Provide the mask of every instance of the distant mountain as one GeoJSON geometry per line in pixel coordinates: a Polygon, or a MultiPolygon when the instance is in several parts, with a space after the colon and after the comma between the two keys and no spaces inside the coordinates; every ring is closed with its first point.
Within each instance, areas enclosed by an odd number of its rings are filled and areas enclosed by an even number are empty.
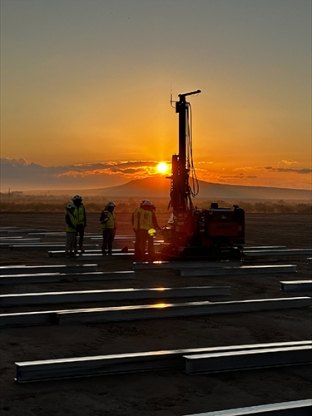
{"type": "MultiPolygon", "coordinates": [[[[217,199],[246,200],[258,199],[265,200],[286,200],[311,201],[311,191],[307,190],[257,186],[247,186],[211,183],[203,181],[199,181],[199,198],[217,199]]],[[[101,193],[106,196],[110,197],[133,197],[148,198],[169,197],[170,187],[170,180],[163,177],[155,176],[137,180],[134,180],[122,185],[102,189],[101,193]]]]}

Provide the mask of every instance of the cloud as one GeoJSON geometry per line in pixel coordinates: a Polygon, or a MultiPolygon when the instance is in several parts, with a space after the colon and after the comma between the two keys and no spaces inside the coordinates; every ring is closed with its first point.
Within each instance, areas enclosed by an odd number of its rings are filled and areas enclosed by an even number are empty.
{"type": "Polygon", "coordinates": [[[281,160],[280,163],[288,166],[292,166],[297,164],[298,163],[297,161],[289,160],[281,160]]]}
{"type": "Polygon", "coordinates": [[[266,166],[265,169],[268,170],[275,172],[286,173],[306,174],[310,174],[312,173],[312,169],[310,168],[284,168],[278,167],[266,166]]]}
{"type": "Polygon", "coordinates": [[[77,187],[81,189],[89,187],[101,187],[118,185],[133,179],[141,178],[155,173],[155,167],[158,162],[150,161],[139,161],[101,162],[69,165],[57,166],[43,166],[38,164],[26,162],[24,159],[1,159],[1,188],[26,189],[65,189],[69,187],[77,187]]]}

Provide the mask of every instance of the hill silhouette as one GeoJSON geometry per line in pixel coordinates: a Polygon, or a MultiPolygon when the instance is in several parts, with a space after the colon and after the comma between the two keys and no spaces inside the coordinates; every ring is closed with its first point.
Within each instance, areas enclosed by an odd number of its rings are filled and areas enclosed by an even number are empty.
{"type": "MultiPolygon", "coordinates": [[[[254,186],[249,186],[222,184],[212,183],[203,181],[199,181],[199,192],[198,197],[202,198],[217,199],[225,199],[248,200],[258,199],[265,200],[283,200],[306,201],[311,201],[311,191],[300,189],[254,186]]],[[[103,195],[115,197],[139,197],[144,198],[169,197],[170,187],[170,179],[160,176],[153,176],[147,178],[134,180],[122,185],[107,188],[100,190],[103,195]]]]}

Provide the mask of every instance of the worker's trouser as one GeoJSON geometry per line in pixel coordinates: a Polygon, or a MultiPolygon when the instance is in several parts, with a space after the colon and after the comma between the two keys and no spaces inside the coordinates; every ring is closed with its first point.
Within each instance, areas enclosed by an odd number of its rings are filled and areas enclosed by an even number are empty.
{"type": "MultiPolygon", "coordinates": [[[[81,251],[83,249],[84,235],[84,228],[85,228],[83,224],[80,224],[76,226],[78,238],[78,247],[81,251]]],[[[76,250],[77,248],[77,241],[76,243],[76,250]]]]}
{"type": "Polygon", "coordinates": [[[138,261],[145,261],[146,259],[146,246],[147,244],[147,248],[148,260],[153,260],[155,254],[153,237],[149,235],[147,230],[136,230],[135,232],[136,236],[135,245],[135,259],[138,261]]]}
{"type": "Polygon", "coordinates": [[[66,253],[72,253],[75,251],[76,247],[76,231],[72,232],[66,232],[66,247],[65,249],[66,253]]]}
{"type": "Polygon", "coordinates": [[[107,229],[103,229],[103,233],[102,252],[104,254],[106,254],[106,251],[108,254],[112,254],[112,245],[114,240],[115,234],[115,229],[111,228],[105,228],[107,229]]]}

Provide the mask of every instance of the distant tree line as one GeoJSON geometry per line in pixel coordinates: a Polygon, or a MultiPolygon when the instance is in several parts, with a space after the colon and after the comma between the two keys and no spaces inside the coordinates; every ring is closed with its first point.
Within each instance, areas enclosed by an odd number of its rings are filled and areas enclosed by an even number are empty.
{"type": "MultiPolygon", "coordinates": [[[[0,212],[63,212],[66,205],[72,196],[68,195],[62,195],[58,196],[52,195],[28,195],[21,193],[16,194],[0,194],[0,212]]],[[[212,202],[218,202],[219,206],[224,208],[231,207],[235,204],[244,209],[246,213],[269,213],[298,214],[312,214],[312,204],[308,202],[288,201],[281,200],[275,201],[265,200],[235,201],[224,200],[216,201],[204,199],[194,199],[193,204],[200,209],[209,208],[212,202]]],[[[111,198],[108,196],[87,196],[82,199],[88,212],[101,212],[106,203],[112,200],[116,203],[116,211],[127,213],[132,213],[137,206],[141,202],[142,198],[111,198]]],[[[155,204],[158,213],[162,214],[168,212],[168,199],[164,198],[156,198],[151,200],[155,204]]]]}

